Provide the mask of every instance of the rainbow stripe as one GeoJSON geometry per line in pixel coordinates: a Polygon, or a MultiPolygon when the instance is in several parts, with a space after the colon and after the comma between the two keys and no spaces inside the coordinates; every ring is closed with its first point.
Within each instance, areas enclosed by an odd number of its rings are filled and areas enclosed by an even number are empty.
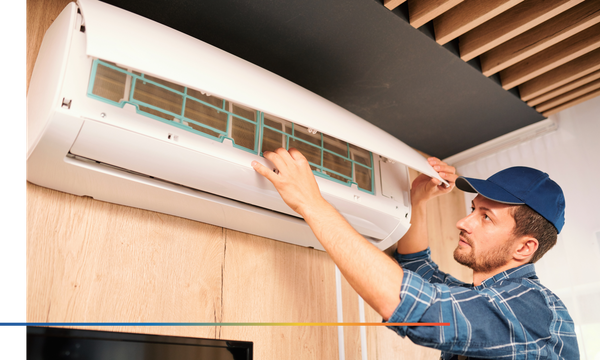
{"type": "Polygon", "coordinates": [[[345,322],[311,323],[307,322],[303,323],[278,323],[256,322],[242,322],[238,323],[226,322],[188,322],[184,323],[166,322],[6,322],[0,324],[0,326],[195,326],[199,327],[206,326],[269,326],[273,327],[290,326],[318,327],[327,326],[344,326],[348,327],[353,326],[449,326],[451,323],[393,323],[345,322]]]}

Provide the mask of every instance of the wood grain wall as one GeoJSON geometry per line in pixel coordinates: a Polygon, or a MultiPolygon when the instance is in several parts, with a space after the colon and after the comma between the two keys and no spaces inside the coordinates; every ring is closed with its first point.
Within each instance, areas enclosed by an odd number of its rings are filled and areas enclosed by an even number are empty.
{"type": "MultiPolygon", "coordinates": [[[[28,184],[27,189],[27,322],[337,322],[334,265],[326,253],[167,215],[84,198],[28,184]]],[[[103,330],[182,336],[254,341],[256,359],[338,359],[337,327],[214,327],[110,327],[103,330]]],[[[464,202],[457,191],[430,206],[430,224],[433,252],[442,269],[453,272],[459,278],[470,280],[470,271],[453,262],[451,253],[456,244],[455,222],[464,212],[464,202]]],[[[368,359],[438,359],[439,352],[414,345],[409,340],[400,338],[384,327],[367,328],[368,359]]],[[[69,1],[65,0],[27,0],[27,85],[45,31],[69,1]]],[[[358,321],[358,295],[343,281],[344,321],[358,321]]],[[[361,359],[359,328],[345,328],[345,359],[361,359]]],[[[378,323],[382,319],[366,304],[366,321],[378,323]]]]}

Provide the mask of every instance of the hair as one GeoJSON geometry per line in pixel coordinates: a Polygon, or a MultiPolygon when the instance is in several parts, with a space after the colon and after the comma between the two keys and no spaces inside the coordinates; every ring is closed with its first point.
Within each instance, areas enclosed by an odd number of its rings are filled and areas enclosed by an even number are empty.
{"type": "Polygon", "coordinates": [[[530,261],[530,263],[535,263],[549,250],[557,243],[557,229],[546,219],[527,205],[518,205],[513,208],[512,213],[515,223],[515,227],[512,234],[516,237],[527,236],[534,237],[538,242],[538,247],[530,261]]]}

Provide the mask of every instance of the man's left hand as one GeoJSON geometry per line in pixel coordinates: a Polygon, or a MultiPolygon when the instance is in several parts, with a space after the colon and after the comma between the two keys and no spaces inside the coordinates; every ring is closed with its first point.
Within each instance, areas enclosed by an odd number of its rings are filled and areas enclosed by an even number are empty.
{"type": "Polygon", "coordinates": [[[298,150],[291,148],[288,153],[284,148],[280,148],[272,152],[268,151],[263,154],[264,157],[275,165],[275,169],[270,169],[261,164],[256,161],[252,161],[252,167],[260,174],[267,178],[275,187],[286,204],[293,210],[305,218],[311,207],[322,205],[325,201],[321,195],[319,188],[314,175],[307,160],[298,150]]]}

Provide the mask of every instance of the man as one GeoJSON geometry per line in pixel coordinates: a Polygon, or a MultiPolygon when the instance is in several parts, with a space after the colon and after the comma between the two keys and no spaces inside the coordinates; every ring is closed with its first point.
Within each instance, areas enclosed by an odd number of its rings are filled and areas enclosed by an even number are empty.
{"type": "Polygon", "coordinates": [[[504,170],[486,180],[468,179],[455,175],[455,169],[435,158],[427,160],[451,186],[444,187],[435,180],[421,174],[413,183],[411,193],[412,210],[411,227],[400,241],[395,254],[396,262],[372,245],[353,229],[335,209],[322,198],[307,160],[295,149],[280,149],[263,155],[277,167],[277,173],[256,162],[251,163],[255,170],[272,182],[288,206],[302,216],[350,284],[364,300],[388,322],[450,322],[450,327],[391,327],[394,331],[418,344],[442,350],[442,359],[579,359],[573,322],[561,301],[537,281],[533,263],[556,242],[556,235],[564,225],[564,199],[561,188],[545,174],[534,169],[520,167],[504,170]],[[459,242],[454,254],[456,260],[473,269],[473,284],[465,284],[439,271],[429,256],[426,222],[426,204],[428,200],[452,190],[455,184],[463,190],[480,193],[473,201],[472,213],[457,223],[459,242]]]}

